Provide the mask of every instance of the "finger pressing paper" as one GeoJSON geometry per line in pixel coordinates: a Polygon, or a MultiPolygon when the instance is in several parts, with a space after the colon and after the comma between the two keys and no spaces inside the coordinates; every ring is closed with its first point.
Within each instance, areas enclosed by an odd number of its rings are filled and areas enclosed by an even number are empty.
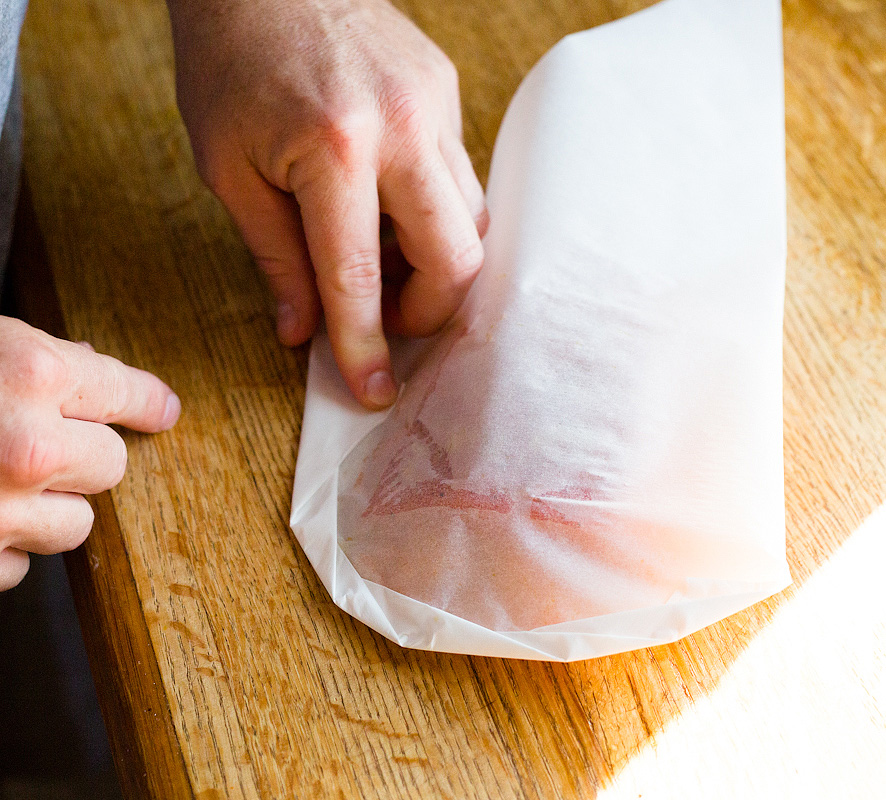
{"type": "Polygon", "coordinates": [[[434,340],[399,343],[392,359],[405,384],[392,411],[373,414],[359,410],[336,374],[328,341],[319,336],[313,346],[293,499],[292,528],[337,605],[403,646],[480,655],[570,661],[674,641],[778,591],[791,582],[785,558],[782,447],[781,363],[785,246],[784,126],[780,7],[776,0],[666,0],[641,13],[562,40],[524,79],[506,115],[495,146],[487,198],[491,221],[484,243],[485,263],[455,319],[434,340]]]}

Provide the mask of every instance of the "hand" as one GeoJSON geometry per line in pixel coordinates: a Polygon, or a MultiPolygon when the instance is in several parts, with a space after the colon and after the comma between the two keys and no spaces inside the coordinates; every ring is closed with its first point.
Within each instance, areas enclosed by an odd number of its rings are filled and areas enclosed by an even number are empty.
{"type": "Polygon", "coordinates": [[[368,408],[387,407],[396,397],[383,325],[379,230],[381,213],[388,216],[408,267],[406,280],[385,296],[385,321],[390,332],[421,336],[438,330],[458,308],[483,261],[481,238],[488,223],[482,190],[461,141],[460,106],[455,68],[438,47],[385,0],[168,0],[176,45],[178,98],[201,175],[228,209],[278,299],[278,336],[285,345],[297,345],[313,335],[322,305],[336,361],[352,393],[368,408]]]}
{"type": "Polygon", "coordinates": [[[16,586],[28,570],[28,552],[48,554],[74,549],[86,538],[93,524],[93,511],[83,494],[94,494],[113,487],[122,479],[127,460],[126,447],[120,436],[104,423],[118,423],[143,432],[158,432],[170,428],[179,416],[180,404],[176,395],[159,379],[146,372],[129,367],[110,357],[96,354],[89,347],[58,340],[19,321],[0,316],[0,591],[16,586]]]}

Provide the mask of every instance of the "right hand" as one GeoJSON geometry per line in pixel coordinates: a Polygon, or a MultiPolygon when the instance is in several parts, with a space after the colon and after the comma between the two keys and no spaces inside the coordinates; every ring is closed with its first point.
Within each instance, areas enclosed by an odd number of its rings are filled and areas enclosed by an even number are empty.
{"type": "Polygon", "coordinates": [[[142,432],[160,432],[174,425],[180,413],[180,399],[161,381],[149,373],[125,365],[111,357],[94,353],[90,347],[56,339],[15,319],[0,317],[0,591],[16,586],[28,571],[28,553],[49,554],[72,550],[84,541],[93,525],[94,513],[83,495],[102,492],[119,483],[125,471],[127,456],[124,441],[107,423],[117,423],[142,432]]]}
{"type": "Polygon", "coordinates": [[[228,209],[278,298],[278,336],[285,345],[296,346],[312,335],[322,306],[335,359],[354,396],[370,410],[389,406],[397,395],[383,323],[390,332],[425,337],[439,329],[459,308],[484,259],[481,238],[488,224],[483,192],[461,140],[462,127],[457,74],[454,65],[434,43],[386,0],[168,0],[176,52],[178,100],[201,174],[228,209]],[[383,281],[380,214],[389,217],[403,258],[391,260],[402,269],[397,281],[383,281]]]}

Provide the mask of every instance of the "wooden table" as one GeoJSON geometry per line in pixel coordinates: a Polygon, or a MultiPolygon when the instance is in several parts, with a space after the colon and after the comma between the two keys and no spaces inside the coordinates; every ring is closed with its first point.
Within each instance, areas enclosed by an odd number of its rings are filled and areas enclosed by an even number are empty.
{"type": "MultiPolygon", "coordinates": [[[[785,335],[785,442],[789,556],[796,585],[783,594],[673,645],[566,666],[409,652],[387,642],[333,607],[288,530],[289,503],[304,395],[306,350],[285,351],[274,340],[270,298],[221,207],[199,183],[174,103],[173,58],[161,0],[33,0],[22,51],[28,120],[26,167],[36,213],[18,245],[31,317],[164,377],[183,398],[185,412],[174,431],[154,437],[126,434],[131,465],[120,487],[98,498],[96,532],[67,562],[125,792],[130,798],[303,798],[880,797],[886,774],[886,605],[878,581],[886,528],[882,516],[857,529],[886,498],[886,8],[879,0],[789,0],[785,5],[790,250],[785,335]],[[60,317],[34,286],[47,262],[54,276],[60,317]]],[[[487,173],[492,143],[507,102],[530,65],[563,35],[627,13],[645,4],[628,0],[402,0],[402,7],[449,53],[461,70],[467,144],[481,177],[487,173]]]]}

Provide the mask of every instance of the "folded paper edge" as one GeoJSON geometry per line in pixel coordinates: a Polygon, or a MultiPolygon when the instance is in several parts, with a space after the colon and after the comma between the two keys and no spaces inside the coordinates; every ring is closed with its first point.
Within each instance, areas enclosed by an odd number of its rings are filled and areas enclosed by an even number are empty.
{"type": "MultiPolygon", "coordinates": [[[[322,331],[311,346],[304,430],[337,456],[326,460],[325,467],[310,474],[296,468],[290,524],[303,549],[337,605],[378,632],[405,647],[454,653],[556,661],[573,661],[672,642],[739,611],[784,589],[792,582],[785,561],[783,579],[751,584],[749,590],[736,592],[740,585],[729,581],[729,594],[573,621],[524,632],[493,631],[362,578],[337,543],[337,469],[353,448],[383,420],[389,412],[369,413],[357,406],[338,374],[326,374],[334,364],[327,336],[322,331]],[[323,423],[322,438],[311,430],[314,404],[329,410],[330,404],[341,419],[341,430],[332,430],[328,416],[323,423]],[[642,615],[654,627],[651,632],[627,634],[634,615],[642,615]],[[395,629],[386,610],[392,603],[409,623],[395,629]],[[324,528],[317,514],[332,510],[331,528],[324,528]],[[687,624],[687,619],[702,605],[706,612],[687,624]],[[471,637],[480,634],[483,642],[479,647],[471,637]],[[587,627],[604,626],[599,632],[588,632],[587,627]],[[412,629],[413,615],[421,619],[416,628],[412,629]],[[610,624],[616,625],[612,631],[604,629],[610,624]],[[658,611],[659,618],[649,620],[658,611]]],[[[568,40],[575,40],[599,29],[620,24],[674,5],[673,0],[667,0],[602,27],[565,36],[542,60],[568,40]]]]}

